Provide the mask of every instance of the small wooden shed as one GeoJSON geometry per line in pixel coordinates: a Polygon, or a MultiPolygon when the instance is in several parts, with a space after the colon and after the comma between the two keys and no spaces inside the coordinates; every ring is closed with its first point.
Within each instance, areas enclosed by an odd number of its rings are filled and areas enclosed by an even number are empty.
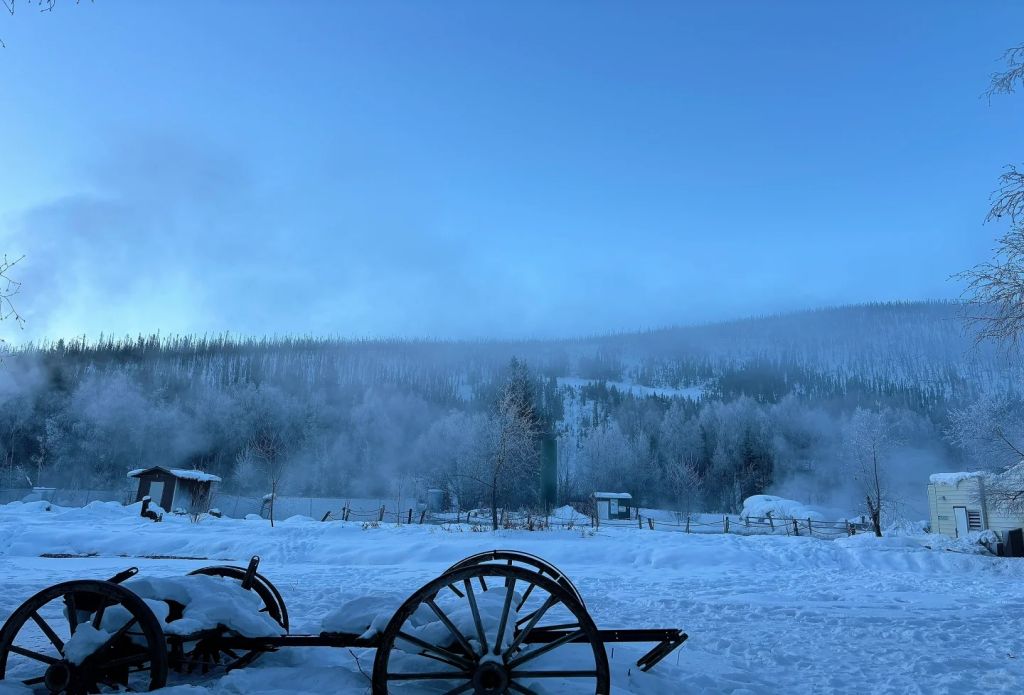
{"type": "Polygon", "coordinates": [[[936,474],[930,476],[928,490],[931,530],[954,538],[962,537],[971,532],[990,530],[997,532],[1001,539],[1005,541],[1007,531],[1024,527],[1024,518],[1006,511],[990,503],[986,496],[986,481],[995,474],[979,471],[936,474]]]}
{"type": "Polygon", "coordinates": [[[128,478],[136,478],[138,482],[136,501],[140,501],[148,495],[153,503],[168,513],[180,509],[190,513],[204,513],[208,511],[213,498],[213,485],[222,481],[220,477],[199,470],[173,469],[156,466],[151,468],[131,470],[128,474],[128,478]]]}
{"type": "Polygon", "coordinates": [[[632,518],[631,510],[632,506],[632,498],[631,494],[622,492],[595,492],[593,496],[599,519],[606,520],[627,520],[632,518]]]}

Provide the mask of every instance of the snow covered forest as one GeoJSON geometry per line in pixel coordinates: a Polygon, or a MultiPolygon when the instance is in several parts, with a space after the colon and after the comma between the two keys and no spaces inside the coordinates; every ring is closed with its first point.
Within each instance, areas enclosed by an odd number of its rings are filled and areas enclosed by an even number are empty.
{"type": "Polygon", "coordinates": [[[503,430],[501,400],[512,388],[524,402],[515,407],[528,415],[524,437],[558,442],[558,504],[583,501],[595,489],[628,490],[645,505],[683,510],[736,511],[746,496],[772,490],[814,503],[850,506],[863,499],[852,487],[850,472],[866,415],[885,431],[887,467],[897,497],[919,512],[927,473],[971,465],[1005,465],[989,450],[972,447],[967,436],[951,436],[951,425],[995,398],[1015,409],[1017,375],[990,347],[974,347],[962,329],[955,303],[901,303],[845,307],[726,323],[575,340],[504,342],[354,341],[307,338],[255,339],[181,337],[66,341],[14,349],[1,373],[0,435],[4,453],[0,486],[123,487],[127,470],[152,465],[202,469],[223,477],[226,491],[324,496],[418,495],[430,487],[441,487],[463,507],[489,506],[489,485],[502,489],[504,505],[538,506],[538,458],[519,451],[516,465],[490,471],[503,430]]]}

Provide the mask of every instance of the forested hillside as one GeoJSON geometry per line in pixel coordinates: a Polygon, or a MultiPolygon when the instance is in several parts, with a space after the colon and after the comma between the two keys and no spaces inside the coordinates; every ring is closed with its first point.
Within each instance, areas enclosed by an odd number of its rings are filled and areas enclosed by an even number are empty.
{"type": "MultiPolygon", "coordinates": [[[[484,505],[480,471],[492,457],[495,408],[515,358],[514,377],[527,380],[534,409],[557,440],[560,501],[580,499],[596,488],[629,490],[646,504],[733,511],[747,495],[772,489],[821,503],[835,503],[852,491],[848,451],[857,445],[858,414],[875,413],[884,428],[893,485],[912,495],[926,473],[965,463],[944,436],[951,412],[994,392],[1013,393],[1020,374],[988,347],[976,348],[963,332],[956,304],[903,303],[844,307],[723,323],[581,339],[513,342],[357,341],[310,338],[251,339],[196,337],[72,340],[15,349],[6,356],[0,379],[0,443],[4,451],[0,487],[32,484],[106,487],[123,485],[127,470],[150,465],[202,468],[222,476],[226,488],[258,494],[267,491],[267,462],[256,439],[272,438],[281,491],[313,495],[382,496],[439,486],[463,507],[484,505]]],[[[535,471],[526,467],[506,483],[523,492],[517,503],[531,505],[535,471]]]]}

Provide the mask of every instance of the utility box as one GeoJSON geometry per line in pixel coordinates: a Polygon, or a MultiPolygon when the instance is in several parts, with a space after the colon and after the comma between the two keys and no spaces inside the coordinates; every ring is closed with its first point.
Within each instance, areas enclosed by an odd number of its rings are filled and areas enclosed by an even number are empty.
{"type": "Polygon", "coordinates": [[[1024,557],[1024,529],[1019,528],[1006,531],[1005,553],[1007,557],[1024,557]]]}
{"type": "Polygon", "coordinates": [[[628,520],[632,518],[632,497],[630,493],[618,492],[595,492],[593,495],[597,512],[598,519],[605,520],[628,520]]]}

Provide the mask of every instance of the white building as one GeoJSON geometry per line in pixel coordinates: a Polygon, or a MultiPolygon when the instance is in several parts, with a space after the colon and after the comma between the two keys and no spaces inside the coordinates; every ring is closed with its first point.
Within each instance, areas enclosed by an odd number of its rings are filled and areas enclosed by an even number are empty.
{"type": "Polygon", "coordinates": [[[962,537],[971,532],[986,530],[996,531],[1002,540],[1006,540],[1005,533],[1010,530],[1024,527],[1024,517],[1007,512],[989,503],[986,497],[986,481],[991,481],[993,474],[979,471],[937,474],[931,475],[928,488],[931,528],[932,532],[941,533],[954,538],[962,537]]]}

